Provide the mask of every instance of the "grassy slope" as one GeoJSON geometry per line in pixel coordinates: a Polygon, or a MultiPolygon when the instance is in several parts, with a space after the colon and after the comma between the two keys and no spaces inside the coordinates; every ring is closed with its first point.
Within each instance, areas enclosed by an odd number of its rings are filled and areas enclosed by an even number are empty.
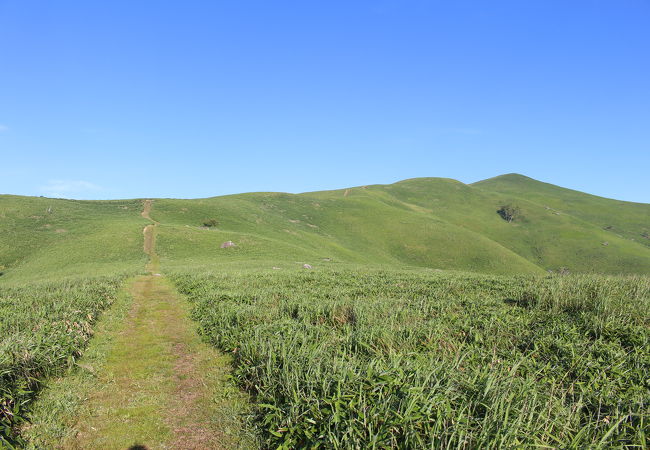
{"type": "Polygon", "coordinates": [[[146,259],[142,251],[142,228],[147,222],[139,216],[143,203],[139,200],[97,201],[82,201],[1,195],[0,200],[0,271],[5,273],[0,279],[3,283],[21,283],[33,280],[54,279],[79,275],[84,276],[109,275],[117,273],[133,272],[141,270],[146,259]]]}
{"type": "Polygon", "coordinates": [[[151,216],[161,223],[158,246],[163,265],[219,263],[248,262],[252,260],[265,261],[272,265],[307,263],[318,265],[344,263],[358,263],[389,266],[402,265],[498,273],[521,272],[529,273],[539,271],[537,267],[505,248],[482,236],[429,215],[385,203],[372,194],[345,197],[334,192],[296,195],[259,193],[197,200],[157,200],[151,216]],[[200,229],[196,226],[212,216],[221,221],[217,231],[200,229]],[[240,246],[236,249],[220,250],[217,245],[226,240],[232,240],[240,246]]]}
{"type": "MultiPolygon", "coordinates": [[[[470,185],[447,179],[429,178],[406,180],[398,183],[302,194],[253,193],[193,200],[161,199],[155,201],[151,217],[160,222],[158,249],[165,268],[220,266],[239,267],[294,267],[305,262],[319,267],[346,264],[361,264],[388,267],[407,266],[501,274],[538,272],[566,267],[575,272],[650,273],[650,240],[640,237],[650,225],[650,205],[604,199],[542,183],[522,176],[508,175],[470,185]],[[506,223],[496,212],[500,205],[511,201],[518,203],[525,217],[520,222],[506,223]],[[202,229],[200,224],[211,217],[220,221],[217,229],[202,229]],[[221,250],[218,244],[230,239],[238,244],[238,248],[221,250]]],[[[33,277],[54,279],[65,276],[138,271],[143,265],[142,228],[147,222],[140,217],[142,200],[100,201],[94,202],[11,196],[0,196],[0,271],[5,273],[0,279],[4,283],[29,281],[33,277]]]]}
{"type": "Polygon", "coordinates": [[[608,237],[622,237],[639,243],[650,248],[650,238],[644,237],[644,233],[650,234],[650,205],[609,199],[592,195],[542,182],[533,179],[519,174],[507,174],[478,182],[472,185],[483,190],[497,193],[514,198],[524,198],[562,213],[568,214],[592,224],[606,231],[608,237]]]}
{"type": "MultiPolygon", "coordinates": [[[[451,180],[425,178],[410,180],[378,188],[403,201],[425,208],[448,221],[475,231],[497,242],[544,269],[554,269],[566,267],[579,272],[628,273],[650,273],[650,253],[646,247],[623,236],[618,236],[602,228],[592,215],[580,213],[584,209],[579,205],[570,210],[551,207],[561,202],[563,188],[555,187],[556,191],[535,196],[531,195],[514,196],[509,193],[493,192],[484,187],[486,185],[470,186],[451,180]],[[496,212],[502,204],[513,201],[522,208],[523,220],[511,223],[502,220],[496,212]],[[534,200],[545,198],[548,203],[539,203],[534,200]]],[[[597,209],[601,221],[611,220],[623,223],[629,218],[631,224],[641,222],[644,210],[647,224],[650,217],[650,205],[630,204],[595,197],[592,208],[597,209]]],[[[592,198],[587,194],[575,193],[575,198],[592,198]]]]}
{"type": "MultiPolygon", "coordinates": [[[[303,263],[322,266],[344,263],[356,263],[389,266],[410,266],[492,273],[528,273],[565,267],[577,272],[630,273],[650,273],[650,251],[638,242],[605,230],[588,215],[547,207],[534,201],[446,179],[425,178],[402,181],[398,183],[302,194],[254,193],[195,200],[157,200],[152,215],[161,223],[159,249],[164,267],[173,269],[188,265],[197,267],[208,265],[248,266],[255,262],[281,267],[303,263]],[[513,223],[504,222],[496,212],[501,204],[515,199],[523,210],[524,220],[513,223]],[[211,217],[220,221],[217,229],[201,229],[200,224],[211,217]],[[218,244],[231,239],[239,245],[236,249],[220,250],[218,244]]],[[[600,217],[629,217],[633,223],[640,221],[637,211],[650,211],[650,205],[623,204],[610,209],[610,205],[618,202],[602,199],[600,217]]],[[[561,202],[549,192],[549,204],[561,202]]]]}

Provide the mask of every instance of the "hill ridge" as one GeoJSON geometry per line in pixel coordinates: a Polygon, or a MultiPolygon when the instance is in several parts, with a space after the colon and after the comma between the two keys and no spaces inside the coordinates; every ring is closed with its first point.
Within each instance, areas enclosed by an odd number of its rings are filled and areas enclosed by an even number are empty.
{"type": "MultiPolygon", "coordinates": [[[[224,264],[293,268],[300,261],[316,266],[355,264],[453,270],[502,274],[533,273],[564,268],[577,272],[626,273],[650,273],[650,205],[606,199],[544,183],[518,174],[509,174],[471,184],[440,177],[418,177],[391,183],[303,193],[246,193],[196,199],[156,199],[151,218],[160,223],[160,253],[162,268],[187,265],[201,267],[224,264]],[[512,223],[505,222],[496,211],[507,202],[519,205],[522,215],[512,223]],[[238,248],[226,252],[215,250],[222,241],[237,241],[238,248]],[[213,226],[203,226],[209,218],[213,226]]],[[[0,273],[0,282],[18,281],[36,276],[74,276],[90,270],[98,274],[132,270],[142,264],[142,228],[148,221],[140,215],[146,199],[95,201],[4,195],[0,197],[0,273]]]]}

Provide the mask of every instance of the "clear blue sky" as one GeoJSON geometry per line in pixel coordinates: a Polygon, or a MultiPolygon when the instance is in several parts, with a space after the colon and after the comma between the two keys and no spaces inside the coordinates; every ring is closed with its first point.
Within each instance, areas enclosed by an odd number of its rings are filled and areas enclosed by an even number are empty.
{"type": "Polygon", "coordinates": [[[421,176],[451,177],[467,183],[511,172],[603,196],[650,203],[650,4],[649,0],[385,1],[58,1],[0,0],[0,193],[80,198],[199,197],[260,190],[299,192],[396,181],[421,176]]]}

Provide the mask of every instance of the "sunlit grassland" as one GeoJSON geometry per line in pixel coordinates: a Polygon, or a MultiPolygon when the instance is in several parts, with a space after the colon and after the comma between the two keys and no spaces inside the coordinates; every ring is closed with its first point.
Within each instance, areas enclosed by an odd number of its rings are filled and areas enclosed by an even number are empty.
{"type": "Polygon", "coordinates": [[[478,189],[514,198],[523,198],[556,211],[560,211],[587,222],[592,223],[607,231],[609,236],[624,237],[650,248],[650,211],[648,204],[628,202],[600,197],[538,181],[522,175],[514,174],[508,174],[481,181],[472,185],[478,189]]]}
{"type": "Polygon", "coordinates": [[[102,278],[70,280],[38,284],[31,284],[21,287],[0,287],[0,385],[0,446],[20,444],[19,429],[25,424],[30,406],[46,379],[63,373],[74,364],[81,355],[93,333],[93,327],[103,311],[111,306],[123,281],[123,277],[106,277],[102,278]]]}
{"type": "MultiPolygon", "coordinates": [[[[257,406],[251,422],[262,447],[322,445],[328,447],[514,447],[519,446],[580,447],[643,446],[647,438],[650,359],[649,337],[650,205],[609,200],[544,184],[515,174],[472,185],[432,178],[306,194],[256,193],[193,200],[159,199],[152,201],[161,273],[168,274],[193,304],[194,316],[209,342],[234,356],[235,380],[253,396],[257,406]],[[523,217],[509,224],[495,212],[503,203],[517,203],[523,217]],[[569,269],[570,276],[545,276],[547,270],[569,269]],[[640,274],[633,276],[581,275],[577,273],[640,274]],[[220,243],[232,240],[237,246],[222,250],[220,243]]],[[[65,374],[84,351],[100,313],[111,305],[124,278],[145,271],[142,228],[151,222],[140,217],[143,200],[81,201],[0,195],[0,439],[21,444],[17,431],[26,429],[33,400],[46,379],[65,374]]],[[[61,431],[53,421],[46,426],[55,434],[61,431]]],[[[48,398],[54,403],[61,399],[55,391],[48,398]]]]}
{"type": "Polygon", "coordinates": [[[546,278],[485,276],[447,273],[326,269],[321,270],[235,271],[203,275],[176,273],[172,278],[194,304],[194,316],[206,338],[220,349],[235,355],[235,378],[255,399],[258,414],[252,419],[264,446],[289,448],[318,446],[347,448],[390,447],[418,448],[429,447],[495,448],[521,446],[576,447],[644,445],[648,423],[650,348],[650,279],[642,277],[559,276],[546,278]]]}
{"type": "MultiPolygon", "coordinates": [[[[650,205],[603,199],[555,187],[554,196],[545,202],[537,196],[516,195],[516,191],[491,190],[491,184],[466,185],[453,180],[436,178],[421,178],[385,185],[374,185],[338,190],[299,194],[255,193],[192,200],[159,199],[154,202],[152,217],[161,223],[161,252],[166,254],[168,268],[179,267],[183,262],[213,264],[241,259],[283,262],[307,258],[330,258],[343,263],[419,267],[498,274],[536,273],[563,268],[580,273],[633,274],[650,272],[650,253],[649,244],[650,205]],[[505,203],[515,203],[522,211],[521,217],[509,224],[496,211],[505,203]],[[245,242],[233,255],[218,251],[219,239],[245,242]],[[207,220],[214,220],[215,226],[208,228],[201,226],[207,220]]],[[[519,176],[511,176],[533,191],[539,182],[519,176]]]]}
{"type": "Polygon", "coordinates": [[[21,443],[19,432],[26,424],[31,405],[47,379],[65,374],[81,356],[93,333],[94,325],[103,311],[111,306],[126,276],[143,271],[146,258],[142,251],[142,228],[147,221],[140,217],[142,200],[108,201],[82,201],[0,195],[0,446],[21,443]]]}
{"type": "Polygon", "coordinates": [[[83,201],[11,196],[0,196],[0,283],[20,285],[33,281],[56,280],[76,277],[112,275],[119,273],[133,273],[141,270],[147,258],[142,251],[142,227],[148,222],[140,216],[142,200],[96,201],[83,201]]]}

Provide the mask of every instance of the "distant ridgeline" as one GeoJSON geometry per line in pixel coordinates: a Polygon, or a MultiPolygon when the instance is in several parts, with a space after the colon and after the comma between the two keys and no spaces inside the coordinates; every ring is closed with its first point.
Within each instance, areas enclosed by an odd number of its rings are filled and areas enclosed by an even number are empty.
{"type": "MultiPolygon", "coordinates": [[[[606,199],[544,183],[512,173],[469,185],[451,179],[433,178],[410,179],[389,185],[376,185],[302,194],[252,193],[193,200],[155,199],[150,216],[159,223],[157,241],[162,269],[227,265],[234,267],[302,267],[305,263],[315,268],[347,264],[440,269],[503,274],[557,272],[650,273],[650,205],[606,199]],[[222,242],[232,241],[235,245],[220,249],[222,242]]],[[[54,278],[88,273],[101,274],[137,271],[143,266],[142,229],[149,221],[140,216],[143,200],[83,201],[0,195],[0,282],[20,281],[31,278],[54,278]]]]}

